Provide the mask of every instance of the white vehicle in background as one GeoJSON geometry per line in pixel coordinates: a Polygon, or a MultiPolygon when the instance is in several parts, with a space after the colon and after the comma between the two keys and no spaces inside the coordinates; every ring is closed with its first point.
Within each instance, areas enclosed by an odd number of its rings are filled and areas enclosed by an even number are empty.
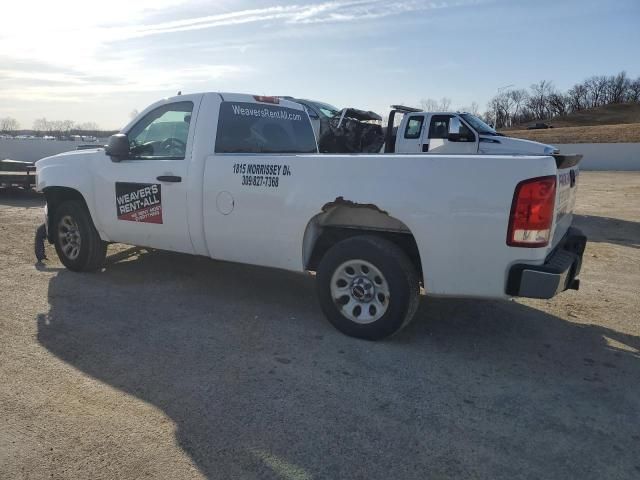
{"type": "Polygon", "coordinates": [[[368,339],[381,339],[398,331],[411,320],[419,304],[420,289],[433,296],[489,298],[529,297],[550,298],[567,289],[576,289],[586,238],[571,225],[580,156],[444,154],[425,155],[341,154],[319,155],[311,122],[302,105],[274,97],[224,93],[204,93],[172,97],[153,104],[110,140],[107,147],[64,153],[37,161],[37,188],[46,196],[45,222],[48,236],[64,266],[75,271],[94,271],[102,268],[108,242],[117,242],[299,272],[314,271],[320,304],[329,321],[345,334],[368,339]]]}
{"type": "Polygon", "coordinates": [[[551,155],[559,153],[557,147],[527,140],[508,137],[498,132],[474,115],[469,113],[437,112],[426,112],[410,107],[393,105],[389,117],[386,132],[384,152],[389,153],[484,154],[531,155],[551,155]],[[393,127],[397,114],[403,115],[398,128],[393,127]]]}

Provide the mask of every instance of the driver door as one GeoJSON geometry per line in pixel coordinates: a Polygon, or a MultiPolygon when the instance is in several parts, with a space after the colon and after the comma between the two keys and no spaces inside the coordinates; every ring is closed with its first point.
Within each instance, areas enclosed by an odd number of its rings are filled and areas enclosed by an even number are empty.
{"type": "Polygon", "coordinates": [[[101,227],[111,241],[188,253],[193,253],[187,221],[187,183],[188,166],[191,156],[194,132],[194,119],[201,97],[184,96],[185,100],[167,103],[151,110],[127,131],[130,148],[129,157],[116,162],[108,155],[98,157],[95,172],[96,209],[101,227]]]}
{"type": "Polygon", "coordinates": [[[428,147],[423,149],[429,153],[442,154],[470,154],[477,153],[478,146],[476,136],[467,125],[461,122],[461,126],[458,141],[453,141],[449,140],[449,124],[453,115],[432,115],[428,131],[428,147]]]}

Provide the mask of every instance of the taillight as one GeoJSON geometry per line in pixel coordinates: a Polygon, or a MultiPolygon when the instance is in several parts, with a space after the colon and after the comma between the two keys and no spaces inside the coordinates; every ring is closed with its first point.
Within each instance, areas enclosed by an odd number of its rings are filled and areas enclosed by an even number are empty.
{"type": "Polygon", "coordinates": [[[255,96],[254,94],[254,99],[259,102],[275,104],[279,104],[279,98],[274,96],[255,96]]]}
{"type": "Polygon", "coordinates": [[[516,186],[510,216],[507,237],[507,245],[518,247],[543,247],[548,245],[554,216],[554,210],[556,191],[556,176],[545,176],[522,181],[516,186]]]}

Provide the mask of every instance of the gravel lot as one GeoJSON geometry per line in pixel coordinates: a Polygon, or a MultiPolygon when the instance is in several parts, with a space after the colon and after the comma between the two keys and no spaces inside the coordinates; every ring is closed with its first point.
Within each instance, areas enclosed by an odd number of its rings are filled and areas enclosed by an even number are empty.
{"type": "Polygon", "coordinates": [[[581,174],[576,224],[589,235],[580,292],[567,292],[553,300],[508,302],[423,299],[416,322],[390,342],[370,343],[342,336],[324,320],[316,301],[311,277],[174,254],[111,246],[108,266],[100,274],[76,274],[62,269],[51,246],[46,268],[35,268],[32,247],[34,230],[41,217],[41,197],[23,192],[0,192],[0,479],[62,478],[281,478],[292,479],[559,478],[640,478],[640,173],[586,173],[581,174]]]}

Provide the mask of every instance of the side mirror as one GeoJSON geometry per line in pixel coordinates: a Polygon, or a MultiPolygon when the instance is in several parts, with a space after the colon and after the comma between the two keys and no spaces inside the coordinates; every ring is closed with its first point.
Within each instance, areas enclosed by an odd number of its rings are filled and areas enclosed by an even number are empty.
{"type": "Polygon", "coordinates": [[[448,140],[455,142],[460,140],[461,123],[458,117],[452,117],[449,119],[448,136],[448,140]]]}
{"type": "Polygon", "coordinates": [[[120,133],[111,136],[105,149],[105,153],[111,157],[112,161],[117,162],[128,157],[130,152],[130,147],[128,138],[127,134],[120,133]]]}

